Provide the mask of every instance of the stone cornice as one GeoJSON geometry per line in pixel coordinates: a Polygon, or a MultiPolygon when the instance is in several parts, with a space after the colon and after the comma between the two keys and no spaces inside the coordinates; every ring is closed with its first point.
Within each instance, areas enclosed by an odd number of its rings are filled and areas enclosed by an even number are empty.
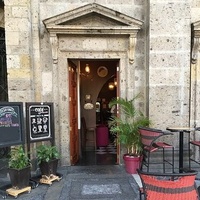
{"type": "Polygon", "coordinates": [[[139,29],[143,22],[141,21],[136,19],[119,12],[108,8],[96,3],[91,3],[93,4],[88,4],[84,6],[77,8],[73,10],[68,11],[59,15],[54,16],[43,21],[44,24],[48,26],[49,25],[55,25],[68,24],[72,21],[75,21],[75,19],[79,19],[90,14],[94,14],[94,13],[99,15],[102,17],[104,17],[113,22],[114,22],[115,20],[116,24],[121,24],[129,26],[137,26],[139,29]]]}
{"type": "Polygon", "coordinates": [[[137,35],[138,31],[141,29],[143,22],[126,15],[117,11],[110,9],[98,4],[94,3],[93,4],[89,4],[78,8],[44,20],[43,22],[50,35],[50,39],[52,47],[52,51],[53,59],[54,63],[56,63],[57,57],[58,43],[57,38],[59,34],[66,35],[72,35],[70,34],[79,35],[125,35],[129,36],[129,62],[132,64],[134,61],[135,43],[136,45],[137,35]]]}
{"type": "Polygon", "coordinates": [[[49,32],[49,33],[62,34],[75,34],[88,35],[93,34],[104,35],[102,34],[111,35],[134,35],[136,38],[137,32],[140,30],[133,27],[116,26],[110,27],[100,26],[96,27],[92,27],[74,26],[50,26],[46,27],[49,32]]]}

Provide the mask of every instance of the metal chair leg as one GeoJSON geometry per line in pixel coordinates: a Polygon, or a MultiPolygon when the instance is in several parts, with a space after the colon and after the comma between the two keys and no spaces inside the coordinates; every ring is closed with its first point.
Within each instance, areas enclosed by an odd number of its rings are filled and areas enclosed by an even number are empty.
{"type": "Polygon", "coordinates": [[[172,173],[174,173],[174,147],[172,147],[172,173]]]}
{"type": "Polygon", "coordinates": [[[189,146],[188,152],[189,160],[189,169],[191,169],[191,154],[190,145],[190,141],[188,146],[189,146]]]}
{"type": "Polygon", "coordinates": [[[161,148],[163,149],[163,173],[165,173],[165,148],[161,148]]]}

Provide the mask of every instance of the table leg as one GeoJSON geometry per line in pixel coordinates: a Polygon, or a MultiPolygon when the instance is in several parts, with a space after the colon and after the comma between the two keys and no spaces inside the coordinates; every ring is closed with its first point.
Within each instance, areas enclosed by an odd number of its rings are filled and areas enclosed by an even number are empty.
{"type": "Polygon", "coordinates": [[[180,133],[179,138],[179,172],[182,173],[183,171],[183,131],[180,131],[179,135],[180,133]]]}

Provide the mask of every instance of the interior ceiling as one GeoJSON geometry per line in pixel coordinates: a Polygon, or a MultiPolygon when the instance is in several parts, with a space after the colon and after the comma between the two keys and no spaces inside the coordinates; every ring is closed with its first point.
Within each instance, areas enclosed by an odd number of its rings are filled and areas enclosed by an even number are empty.
{"type": "Polygon", "coordinates": [[[103,99],[107,99],[105,100],[109,101],[114,97],[116,97],[116,88],[112,90],[109,90],[108,87],[109,82],[114,82],[114,77],[116,77],[116,67],[118,66],[119,60],[107,60],[103,59],[105,60],[81,60],[80,67],[81,72],[83,72],[84,74],[86,64],[88,64],[90,66],[91,70],[90,74],[85,77],[86,76],[81,77],[86,81],[88,80],[89,81],[93,79],[95,79],[95,77],[99,78],[97,75],[97,69],[101,66],[105,66],[108,70],[108,74],[105,78],[103,77],[99,79],[105,79],[105,83],[102,86],[101,90],[99,91],[98,98],[103,99]]]}
{"type": "Polygon", "coordinates": [[[116,76],[116,67],[119,61],[117,60],[88,60],[84,59],[86,60],[81,60],[80,64],[80,68],[81,72],[84,72],[85,71],[85,67],[87,63],[90,66],[91,70],[91,74],[94,73],[96,74],[97,70],[100,66],[103,66],[107,68],[109,72],[107,77],[106,78],[108,79],[112,77],[116,76]]]}

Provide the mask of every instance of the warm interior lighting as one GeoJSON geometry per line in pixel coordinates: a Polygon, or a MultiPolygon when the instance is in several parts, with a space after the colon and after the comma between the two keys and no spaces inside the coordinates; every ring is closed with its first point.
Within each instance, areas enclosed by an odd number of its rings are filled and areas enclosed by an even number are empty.
{"type": "Polygon", "coordinates": [[[114,88],[115,87],[113,82],[110,82],[108,86],[109,90],[113,90],[114,88]]]}
{"type": "Polygon", "coordinates": [[[89,64],[86,64],[85,71],[86,73],[90,73],[90,69],[89,64]]]}
{"type": "Polygon", "coordinates": [[[117,80],[118,79],[114,78],[114,86],[117,86],[117,80]]]}

